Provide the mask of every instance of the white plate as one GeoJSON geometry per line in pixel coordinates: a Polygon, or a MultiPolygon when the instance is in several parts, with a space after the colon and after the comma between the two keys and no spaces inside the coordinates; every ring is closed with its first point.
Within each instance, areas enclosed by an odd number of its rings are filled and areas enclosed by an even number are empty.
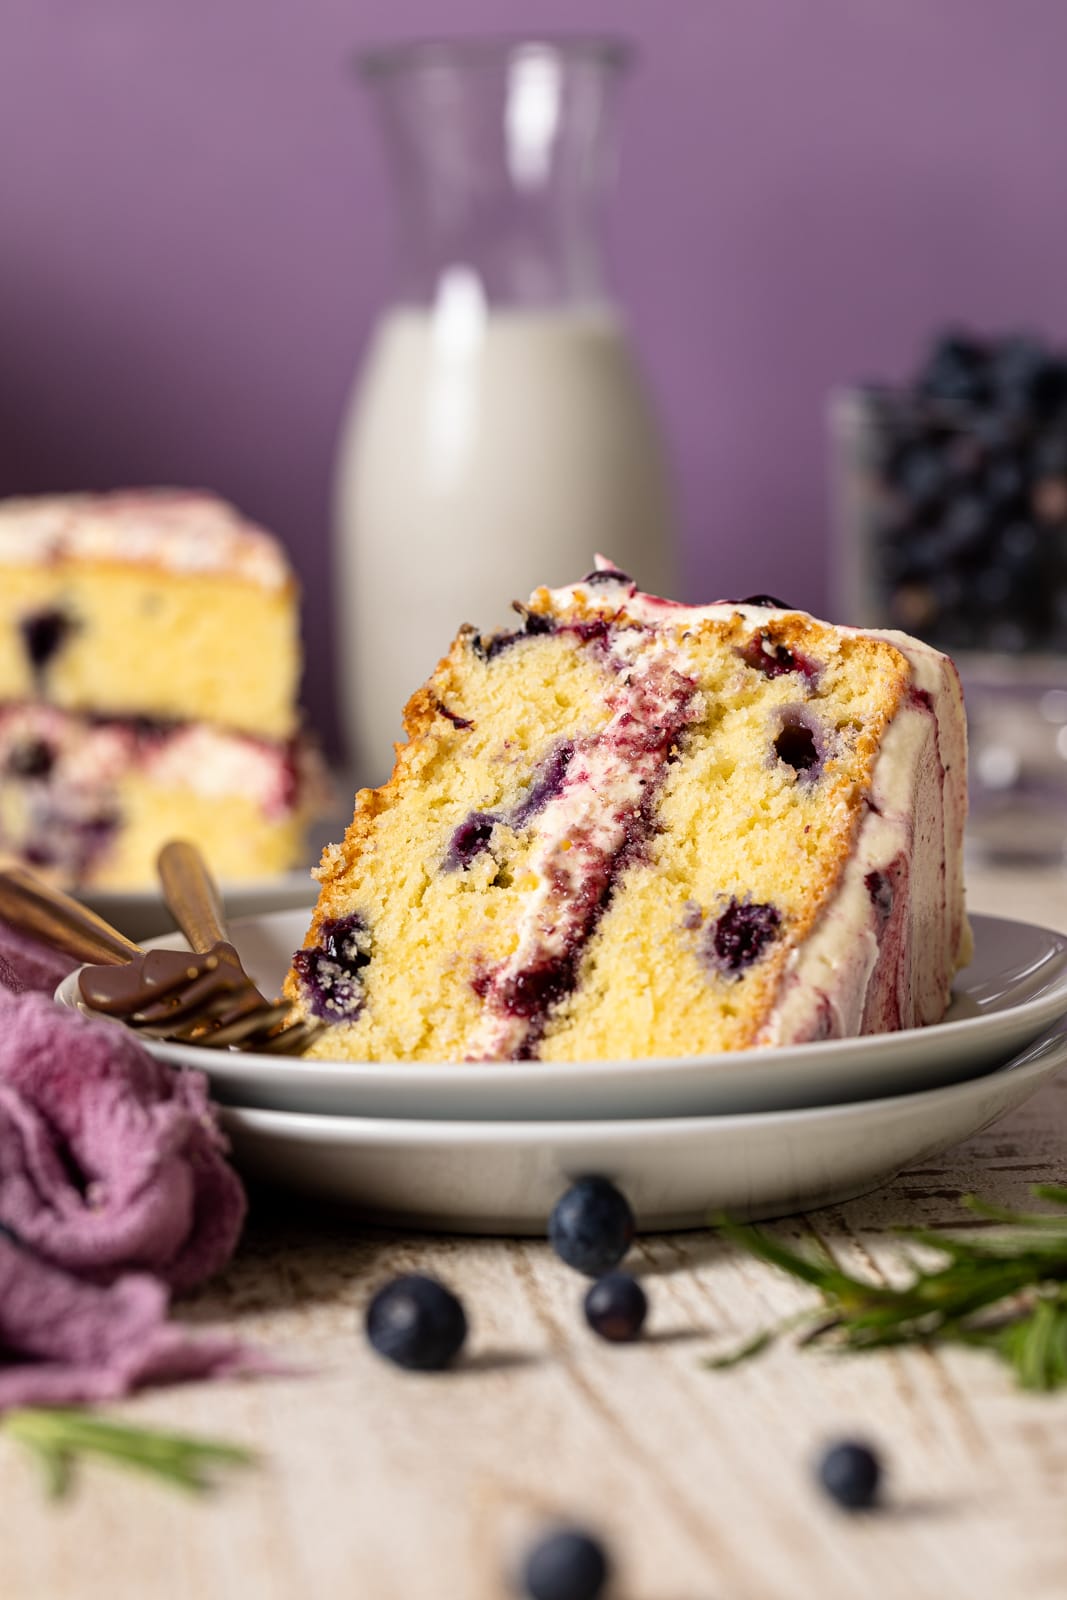
{"type": "MultiPolygon", "coordinates": [[[[784,1048],[656,1060],[577,1063],[435,1064],[331,1063],[216,1051],[145,1041],[154,1054],[173,1064],[191,1064],[209,1072],[216,1097],[225,1102],[305,1112],[365,1116],[476,1119],[632,1118],[747,1112],[829,1104],[929,1088],[976,1075],[1010,1058],[1067,1011],[1067,938],[1028,924],[975,916],[975,960],[959,978],[947,1020],[930,1028],[784,1048]]],[[[305,912],[288,912],[251,919],[233,930],[246,965],[267,993],[276,992],[308,925],[305,912]]],[[[77,981],[68,978],[57,992],[57,1000],[77,1006],[77,981]]],[[[181,945],[177,937],[157,943],[181,945]]]]}
{"type": "MultiPolygon", "coordinates": [[[[270,878],[221,884],[220,889],[229,920],[259,917],[271,912],[303,907],[303,925],[305,930],[320,887],[311,876],[310,867],[270,878]]],[[[175,925],[158,889],[153,887],[140,890],[87,890],[78,894],[78,899],[135,942],[141,943],[172,932],[175,925]]]]}
{"type": "Polygon", "coordinates": [[[589,1172],[610,1177],[625,1192],[645,1230],[707,1225],[709,1216],[722,1208],[742,1217],[777,1216],[854,1197],[887,1181],[904,1167],[945,1150],[1019,1105],[1067,1061],[1067,1036],[1057,1030],[1000,1069],[977,1079],[918,1094],[808,1110],[737,1116],[598,1122],[448,1122],[319,1116],[231,1107],[222,1112],[239,1167],[251,1177],[345,1204],[378,1219],[442,1231],[542,1234],[552,1206],[570,1181],[589,1172]]]}

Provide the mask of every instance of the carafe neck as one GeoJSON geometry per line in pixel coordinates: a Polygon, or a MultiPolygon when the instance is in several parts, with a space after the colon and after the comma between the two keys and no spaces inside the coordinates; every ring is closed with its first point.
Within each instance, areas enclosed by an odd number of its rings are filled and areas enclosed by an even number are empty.
{"type": "Polygon", "coordinates": [[[459,283],[492,308],[584,308],[607,301],[603,228],[605,195],[614,166],[616,85],[627,52],[607,41],[501,42],[404,46],[363,59],[383,128],[393,181],[396,234],[395,299],[434,306],[459,283]]]}

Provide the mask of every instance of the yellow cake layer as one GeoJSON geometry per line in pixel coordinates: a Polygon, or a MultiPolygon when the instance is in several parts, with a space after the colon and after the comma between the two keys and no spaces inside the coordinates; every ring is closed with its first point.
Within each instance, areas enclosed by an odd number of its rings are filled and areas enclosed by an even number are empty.
{"type": "Polygon", "coordinates": [[[518,837],[511,882],[490,882],[501,876],[492,858],[483,856],[468,873],[442,874],[438,866],[452,832],[472,809],[489,809],[513,799],[526,779],[535,756],[570,731],[585,705],[596,707],[589,726],[606,721],[601,674],[592,663],[573,652],[563,661],[553,640],[534,640],[521,652],[522,662],[501,657],[491,672],[479,670],[476,692],[444,663],[435,688],[447,709],[464,717],[477,694],[478,716],[474,727],[460,731],[424,697],[416,697],[406,715],[431,719],[429,729],[408,747],[398,790],[362,790],[357,797],[355,831],[366,830],[367,848],[360,853],[354,876],[331,902],[333,916],[360,906],[369,914],[378,948],[397,957],[373,963],[373,1000],[356,1027],[337,1030],[342,1037],[325,1054],[341,1052],[370,1059],[424,1059],[461,1054],[464,1034],[477,1020],[480,1005],[470,986],[472,947],[491,960],[507,953],[524,892],[518,837]]]}
{"type": "Polygon", "coordinates": [[[703,683],[715,709],[686,742],[686,759],[668,769],[657,811],[659,830],[647,846],[646,859],[627,870],[584,955],[576,998],[562,1002],[547,1026],[538,1058],[557,1061],[730,1050],[751,1045],[775,993],[791,944],[807,935],[849,852],[858,817],[855,801],[867,786],[880,737],[908,678],[907,666],[891,646],[848,637],[832,655],[806,708],[848,744],[815,785],[804,784],[784,762],[768,763],[768,725],[774,726],[775,710],[798,704],[796,677],[788,675],[769,681],[749,669],[739,677],[731,654],[714,651],[703,683]],[[707,922],[732,897],[773,903],[783,912],[783,936],[772,954],[737,978],[717,973],[701,958],[700,944],[707,922]],[[700,926],[684,927],[687,904],[701,908],[700,926]]]}
{"type": "MultiPolygon", "coordinates": [[[[267,879],[303,864],[304,837],[309,817],[304,807],[281,816],[268,816],[255,802],[242,795],[207,796],[186,788],[159,785],[135,771],[116,782],[110,792],[123,823],[93,859],[90,869],[73,883],[69,874],[32,857],[33,870],[64,887],[112,889],[140,889],[157,883],[156,858],[163,843],[175,837],[191,839],[199,844],[216,876],[223,881],[267,879]]],[[[23,861],[22,846],[31,833],[26,787],[0,781],[0,857],[23,861]]]]}
{"type": "MultiPolygon", "coordinates": [[[[891,644],[792,617],[789,639],[818,657],[822,669],[812,690],[794,672],[772,679],[737,654],[752,641],[753,626],[738,615],[678,630],[675,643],[698,682],[701,712],[680,738],[655,800],[655,828],[643,849],[620,869],[604,913],[584,951],[574,994],[552,1009],[535,1051],[543,1059],[611,1058],[741,1048],[750,1043],[793,947],[812,925],[838,879],[859,819],[881,733],[898,706],[909,677],[908,663],[891,644]],[[732,897],[773,901],[783,915],[782,935],[766,958],[737,978],[716,974],[698,954],[701,931],[732,897]],[[784,714],[801,699],[832,747],[817,786],[769,753],[784,714]]],[[[441,870],[453,831],[473,812],[511,808],[561,738],[582,739],[605,727],[618,677],[571,633],[523,639],[490,661],[480,660],[468,631],[408,707],[404,721],[411,737],[384,789],[360,792],[345,842],[326,851],[321,870],[322,894],[306,943],[313,949],[330,922],[356,913],[369,929],[371,959],[360,974],[365,1001],[358,1020],[333,1027],[315,1051],[324,1058],[407,1060],[464,1059],[482,1016],[479,977],[514,951],[525,907],[540,885],[531,871],[532,831],[498,826],[491,846],[462,871],[441,870]]],[[[306,1000],[294,972],[286,990],[300,1008],[306,1000]]]]}
{"type": "Polygon", "coordinates": [[[53,564],[5,562],[0,565],[0,702],[37,698],[67,711],[184,720],[209,720],[273,740],[292,735],[297,721],[296,698],[300,668],[296,597],[292,585],[272,587],[225,573],[203,574],[169,571],[147,563],[77,561],[53,564]],[[25,647],[23,626],[29,618],[55,612],[69,624],[53,657],[36,673],[25,647]]]}

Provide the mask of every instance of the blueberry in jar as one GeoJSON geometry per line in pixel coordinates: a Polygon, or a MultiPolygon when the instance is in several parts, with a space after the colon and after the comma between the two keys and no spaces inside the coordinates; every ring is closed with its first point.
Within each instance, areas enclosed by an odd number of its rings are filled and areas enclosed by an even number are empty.
{"type": "Polygon", "coordinates": [[[577,1181],[558,1201],[549,1219],[548,1234],[553,1251],[569,1266],[590,1277],[599,1277],[615,1268],[622,1261],[634,1237],[635,1219],[629,1203],[616,1187],[602,1177],[590,1176],[577,1181]]]}
{"type": "Polygon", "coordinates": [[[967,494],[956,498],[946,512],[941,526],[940,553],[947,557],[953,557],[973,551],[981,544],[989,529],[989,520],[986,508],[979,496],[967,494]]]}
{"type": "Polygon", "coordinates": [[[372,1346],[380,1355],[407,1370],[430,1371],[442,1370],[451,1364],[459,1353],[467,1336],[467,1319],[461,1302],[447,1287],[434,1278],[419,1274],[405,1274],[394,1279],[377,1292],[368,1306],[365,1322],[367,1336],[372,1346]]]}
{"type": "Polygon", "coordinates": [[[906,447],[890,466],[892,480],[912,511],[922,513],[937,503],[944,496],[949,484],[949,474],[946,461],[942,454],[928,445],[919,444],[906,447]]]}
{"type": "Polygon", "coordinates": [[[589,1534],[577,1528],[562,1528],[540,1540],[528,1554],[522,1574],[523,1593],[530,1600],[598,1600],[604,1592],[610,1573],[608,1560],[602,1545],[589,1534]]]}
{"type": "Polygon", "coordinates": [[[601,1337],[610,1342],[632,1342],[640,1336],[648,1311],[647,1297],[640,1283],[628,1273],[612,1272],[596,1280],[587,1292],[583,1302],[585,1317],[589,1327],[601,1337]]]}
{"type": "Polygon", "coordinates": [[[979,341],[962,332],[948,332],[936,342],[920,376],[919,387],[922,392],[936,399],[974,405],[982,404],[991,392],[986,351],[979,341]]]}
{"type": "Polygon", "coordinates": [[[820,1458],[817,1467],[819,1481],[826,1493],[844,1509],[854,1511],[870,1509],[876,1503],[882,1477],[882,1467],[878,1456],[867,1444],[855,1441],[843,1441],[830,1446],[820,1458]]]}

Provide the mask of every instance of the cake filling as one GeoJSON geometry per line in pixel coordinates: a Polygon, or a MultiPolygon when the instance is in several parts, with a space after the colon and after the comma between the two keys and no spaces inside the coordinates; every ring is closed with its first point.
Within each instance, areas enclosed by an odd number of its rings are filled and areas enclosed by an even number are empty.
{"type": "Polygon", "coordinates": [[[536,838],[527,868],[530,883],[511,956],[474,978],[475,988],[483,1003],[481,1020],[467,1046],[468,1060],[525,1059],[532,1054],[551,1008],[573,989],[582,954],[610,896],[624,859],[638,851],[652,828],[655,793],[675,744],[689,725],[701,717],[705,706],[678,650],[655,632],[616,630],[606,643],[606,661],[615,678],[607,701],[612,714],[601,733],[574,741],[564,764],[558,751],[553,771],[560,785],[531,819],[536,838]]]}
{"type": "MultiPolygon", "coordinates": [[[[0,703],[0,846],[59,881],[81,886],[112,867],[122,834],[136,822],[147,867],[159,846],[146,833],[153,814],[179,796],[210,811],[235,798],[266,828],[290,822],[321,782],[315,760],[298,740],[277,744],[207,724],[176,722],[146,717],[113,718],[72,714],[44,703],[0,703]]],[[[183,825],[175,814],[174,831],[183,825]]]]}

